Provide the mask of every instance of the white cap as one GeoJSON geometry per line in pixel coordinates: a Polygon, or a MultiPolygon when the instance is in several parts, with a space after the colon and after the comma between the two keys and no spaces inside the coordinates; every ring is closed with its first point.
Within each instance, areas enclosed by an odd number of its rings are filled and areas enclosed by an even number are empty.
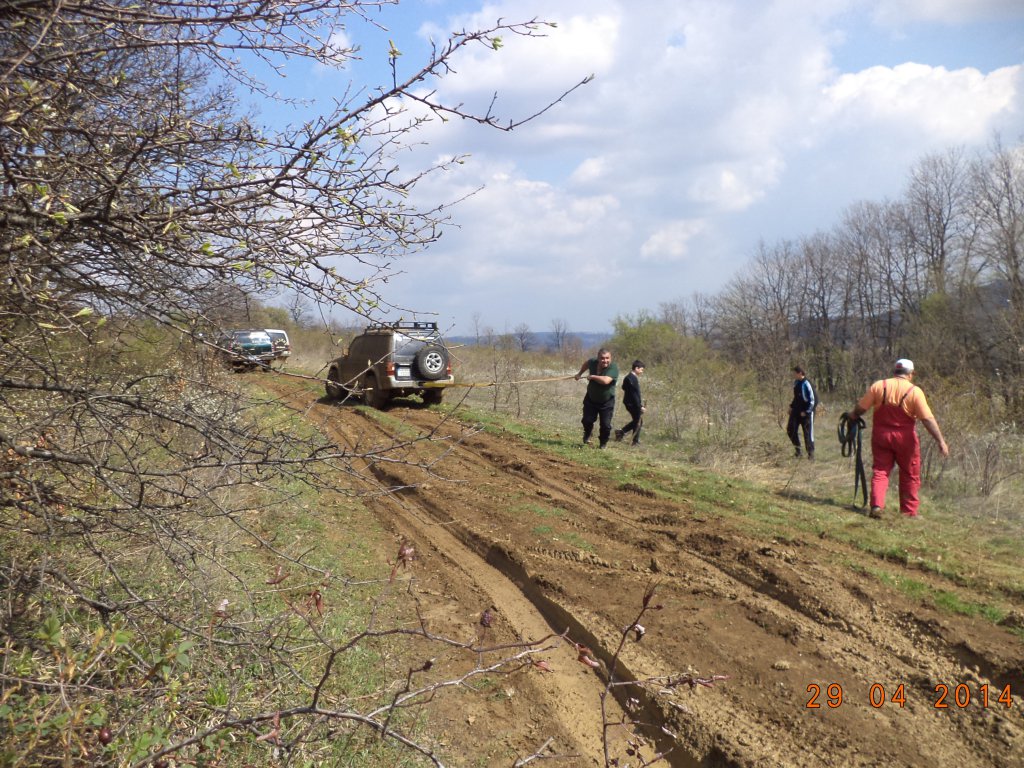
{"type": "Polygon", "coordinates": [[[914,372],[914,363],[909,359],[902,358],[897,360],[895,364],[895,370],[898,372],[914,372]]]}

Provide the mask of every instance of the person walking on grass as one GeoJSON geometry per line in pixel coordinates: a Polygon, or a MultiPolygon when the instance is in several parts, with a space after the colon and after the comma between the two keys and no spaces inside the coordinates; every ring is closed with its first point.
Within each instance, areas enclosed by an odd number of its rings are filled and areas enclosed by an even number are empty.
{"type": "Polygon", "coordinates": [[[793,396],[789,410],[787,433],[792,443],[795,447],[795,455],[798,459],[801,455],[800,431],[802,431],[805,451],[809,460],[814,460],[814,414],[817,403],[816,394],[811,382],[807,379],[803,368],[797,365],[791,369],[794,377],[793,396]]]}
{"type": "Polygon", "coordinates": [[[596,357],[584,362],[575,377],[578,382],[586,372],[588,384],[583,403],[583,413],[582,420],[584,445],[589,445],[594,424],[600,418],[599,437],[599,448],[605,448],[612,431],[612,422],[615,404],[615,387],[619,373],[617,366],[612,360],[611,352],[605,348],[601,348],[596,357]]]}
{"type": "Polygon", "coordinates": [[[633,432],[632,445],[638,445],[640,441],[640,434],[642,426],[642,416],[646,409],[642,399],[639,378],[645,372],[645,364],[639,360],[634,360],[630,373],[624,378],[622,386],[623,394],[623,403],[632,418],[623,428],[615,430],[615,441],[622,441],[625,435],[633,432]]]}
{"type": "Polygon", "coordinates": [[[894,465],[899,466],[899,487],[900,509],[903,515],[912,518],[918,517],[920,478],[920,446],[915,423],[921,421],[938,446],[943,457],[948,457],[949,450],[922,390],[913,383],[914,365],[911,360],[903,358],[896,361],[892,378],[875,381],[846,417],[854,421],[873,407],[871,443],[873,459],[873,471],[870,493],[870,517],[877,519],[882,517],[890,475],[894,465]]]}

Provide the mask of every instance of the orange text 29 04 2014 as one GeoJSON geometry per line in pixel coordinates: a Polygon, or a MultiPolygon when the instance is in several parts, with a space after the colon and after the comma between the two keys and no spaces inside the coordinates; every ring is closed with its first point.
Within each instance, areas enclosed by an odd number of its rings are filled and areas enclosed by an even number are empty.
{"type": "MultiPolygon", "coordinates": [[[[904,708],[913,697],[922,695],[914,688],[910,692],[904,683],[874,683],[860,696],[851,696],[839,682],[812,682],[805,687],[808,695],[805,705],[806,709],[836,709],[851,703],[866,703],[875,709],[890,706],[904,708]]],[[[936,684],[927,699],[928,705],[937,710],[964,709],[971,706],[1012,708],[1014,703],[1010,684],[1001,687],[987,684],[945,683],[941,682],[936,684]]]]}

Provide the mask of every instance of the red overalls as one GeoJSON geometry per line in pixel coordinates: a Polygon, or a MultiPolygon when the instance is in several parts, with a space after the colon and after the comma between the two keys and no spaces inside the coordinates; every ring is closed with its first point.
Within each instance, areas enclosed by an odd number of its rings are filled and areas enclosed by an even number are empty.
{"type": "Polygon", "coordinates": [[[916,386],[911,384],[896,404],[887,404],[886,399],[887,380],[883,385],[882,403],[874,408],[871,443],[873,458],[873,473],[871,485],[871,507],[884,508],[889,479],[894,464],[899,466],[899,483],[900,511],[907,516],[916,516],[918,512],[920,479],[920,446],[915,427],[917,421],[902,409],[903,402],[916,386]]]}

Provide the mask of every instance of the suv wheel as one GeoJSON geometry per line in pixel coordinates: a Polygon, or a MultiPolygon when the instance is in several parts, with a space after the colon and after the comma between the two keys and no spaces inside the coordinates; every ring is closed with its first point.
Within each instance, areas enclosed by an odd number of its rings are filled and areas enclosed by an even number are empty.
{"type": "Polygon", "coordinates": [[[339,371],[335,368],[331,368],[328,373],[327,380],[325,387],[327,398],[331,400],[337,400],[342,398],[343,394],[343,390],[340,384],[339,377],[339,371]]]}
{"type": "Polygon", "coordinates": [[[447,352],[441,347],[434,345],[427,345],[418,351],[415,357],[416,364],[421,376],[425,379],[433,381],[443,378],[446,374],[448,363],[447,352]]]}
{"type": "Polygon", "coordinates": [[[363,398],[364,404],[375,409],[379,410],[383,409],[388,402],[389,398],[389,393],[380,387],[377,376],[372,372],[363,377],[362,384],[363,398]]]}

